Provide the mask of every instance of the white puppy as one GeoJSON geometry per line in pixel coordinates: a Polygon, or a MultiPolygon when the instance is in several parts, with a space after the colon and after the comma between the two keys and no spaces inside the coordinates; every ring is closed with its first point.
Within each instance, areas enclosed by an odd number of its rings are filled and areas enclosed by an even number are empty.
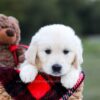
{"type": "Polygon", "coordinates": [[[61,82],[64,87],[68,88],[72,88],[76,83],[79,77],[80,71],[81,73],[81,69],[80,65],[81,65],[83,61],[82,54],[83,50],[82,49],[81,40],[76,36],[74,31],[71,27],[62,25],[60,24],[53,24],[55,25],[50,25],[43,27],[37,32],[35,36],[32,37],[32,40],[28,49],[26,52],[25,56],[26,58],[25,62],[21,65],[20,72],[20,77],[22,81],[26,83],[31,82],[33,81],[38,73],[38,71],[42,71],[50,75],[57,76],[61,76],[61,82]]]}

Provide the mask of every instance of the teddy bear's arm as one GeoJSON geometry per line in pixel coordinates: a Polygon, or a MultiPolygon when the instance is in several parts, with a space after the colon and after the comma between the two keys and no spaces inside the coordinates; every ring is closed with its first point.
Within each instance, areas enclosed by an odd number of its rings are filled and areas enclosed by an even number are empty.
{"type": "Polygon", "coordinates": [[[19,48],[17,50],[17,54],[18,60],[19,62],[17,63],[23,63],[25,59],[25,54],[24,56],[26,49],[26,48],[19,46],[19,48]]]}

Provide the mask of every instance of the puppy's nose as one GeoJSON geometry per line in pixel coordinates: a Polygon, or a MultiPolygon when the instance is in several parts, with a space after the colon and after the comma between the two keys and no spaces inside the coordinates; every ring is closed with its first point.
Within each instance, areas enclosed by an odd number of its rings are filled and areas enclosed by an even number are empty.
{"type": "Polygon", "coordinates": [[[7,30],[6,32],[7,36],[12,37],[14,36],[14,32],[11,30],[7,30]]]}
{"type": "Polygon", "coordinates": [[[54,64],[52,67],[53,72],[55,72],[59,73],[60,72],[62,67],[60,67],[62,66],[58,64],[54,64]]]}

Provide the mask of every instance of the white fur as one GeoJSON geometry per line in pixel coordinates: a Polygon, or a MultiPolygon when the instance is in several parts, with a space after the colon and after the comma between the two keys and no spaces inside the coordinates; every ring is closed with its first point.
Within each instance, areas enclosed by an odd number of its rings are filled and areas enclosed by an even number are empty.
{"type": "Polygon", "coordinates": [[[81,71],[81,69],[78,70],[74,68],[72,68],[69,73],[61,77],[61,82],[63,86],[67,88],[71,88],[76,84],[79,77],[79,75],[81,71]]]}
{"type": "Polygon", "coordinates": [[[37,70],[40,71],[40,70],[48,74],[55,76],[61,76],[61,81],[62,85],[66,87],[66,88],[70,88],[74,86],[77,81],[78,80],[81,69],[80,66],[81,65],[83,61],[82,54],[83,50],[82,49],[81,40],[76,36],[74,31],[71,27],[62,25],[60,24],[53,24],[55,25],[50,25],[43,27],[37,32],[35,36],[33,36],[33,37],[28,50],[27,51],[25,55],[26,57],[27,64],[23,64],[22,67],[21,71],[20,76],[22,80],[23,81],[27,83],[33,81],[35,77],[37,74],[37,70]],[[53,73],[52,71],[52,67],[54,64],[58,64],[61,65],[61,73],[53,73]],[[51,54],[46,54],[45,51],[46,49],[50,49],[51,50],[51,54]],[[63,52],[64,49],[66,49],[70,52],[69,53],[65,55],[63,52]],[[35,66],[37,66],[36,61],[37,57],[40,60],[38,60],[39,62],[37,63],[40,63],[38,67],[35,66]],[[73,64],[72,66],[72,62],[73,62],[76,57],[75,64],[75,65],[73,64]],[[32,70],[31,68],[32,66],[32,70]]]}
{"type": "Polygon", "coordinates": [[[34,67],[32,67],[34,66],[26,62],[23,62],[25,63],[21,65],[20,72],[20,76],[21,80],[25,83],[28,83],[33,81],[37,75],[38,72],[36,68],[34,67]]]}

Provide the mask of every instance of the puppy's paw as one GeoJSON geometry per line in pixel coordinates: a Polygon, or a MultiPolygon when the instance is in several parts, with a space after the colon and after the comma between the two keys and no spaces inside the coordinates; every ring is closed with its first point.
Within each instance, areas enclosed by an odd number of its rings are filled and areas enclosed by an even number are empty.
{"type": "Polygon", "coordinates": [[[61,81],[62,85],[66,88],[70,88],[74,87],[74,86],[77,82],[79,78],[80,71],[78,70],[74,70],[73,68],[73,70],[66,75],[65,75],[61,77],[61,81]]]}
{"type": "Polygon", "coordinates": [[[66,88],[70,88],[74,87],[75,83],[76,85],[77,80],[76,79],[72,77],[68,78],[67,76],[63,76],[61,79],[61,81],[62,85],[66,88]]]}
{"type": "Polygon", "coordinates": [[[33,66],[29,64],[24,66],[20,69],[20,74],[19,75],[21,79],[24,83],[28,83],[33,81],[35,78],[38,72],[36,68],[33,66]]]}

